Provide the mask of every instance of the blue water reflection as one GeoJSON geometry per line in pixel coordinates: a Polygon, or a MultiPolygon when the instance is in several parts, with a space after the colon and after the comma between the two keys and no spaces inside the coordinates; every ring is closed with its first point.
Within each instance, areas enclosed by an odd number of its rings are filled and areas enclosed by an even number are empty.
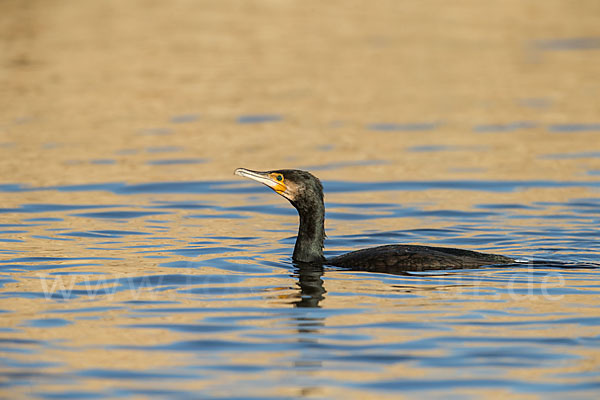
{"type": "Polygon", "coordinates": [[[510,132],[519,130],[532,129],[538,126],[536,123],[528,121],[519,121],[503,124],[489,124],[475,125],[473,130],[478,133],[493,133],[510,132]]]}
{"type": "Polygon", "coordinates": [[[521,192],[534,189],[555,190],[578,187],[597,192],[599,185],[596,181],[523,180],[519,181],[479,180],[362,182],[325,180],[328,236],[325,255],[332,256],[354,249],[392,243],[417,243],[478,249],[518,257],[521,263],[499,268],[408,273],[394,275],[318,266],[295,266],[290,259],[298,223],[295,210],[260,186],[235,180],[133,183],[114,182],[36,188],[15,184],[1,188],[8,197],[47,192],[88,196],[107,192],[113,200],[108,204],[25,203],[1,209],[12,221],[1,225],[1,238],[19,240],[24,244],[3,242],[0,264],[0,297],[7,305],[1,313],[19,321],[0,330],[0,356],[9,380],[5,388],[68,382],[67,388],[34,392],[40,398],[84,398],[140,396],[179,398],[208,397],[231,386],[230,379],[247,383],[248,394],[259,398],[265,386],[277,390],[315,382],[308,374],[319,375],[320,386],[350,388],[358,393],[439,396],[448,390],[503,389],[520,394],[553,395],[562,391],[597,391],[597,375],[576,371],[599,346],[597,305],[589,300],[600,295],[598,276],[600,197],[591,196],[552,201],[523,201],[521,192]],[[137,365],[98,362],[75,368],[55,356],[59,353],[66,360],[84,349],[89,356],[147,360],[137,365]],[[447,204],[434,194],[441,190],[460,196],[484,192],[484,202],[475,197],[466,208],[447,204]],[[65,239],[79,250],[75,253],[29,251],[24,242],[59,249],[65,239]],[[80,390],[90,380],[109,384],[110,389],[80,390]],[[538,378],[525,380],[513,375],[514,370],[536,371],[538,378]],[[26,303],[39,305],[37,314],[18,311],[26,303]],[[427,193],[427,201],[405,200],[408,194],[427,193]],[[93,338],[96,331],[102,340],[81,341],[76,331],[93,338]],[[200,382],[204,388],[187,389],[186,382],[200,382]],[[396,377],[398,368],[413,376],[396,377]],[[457,369],[469,379],[452,376],[457,369]],[[554,365],[547,370],[539,370],[540,365],[554,365]]]}
{"type": "MultiPolygon", "coordinates": [[[[328,193],[346,193],[364,191],[406,191],[444,189],[495,192],[510,192],[536,188],[569,188],[578,187],[595,189],[600,187],[600,182],[571,180],[567,181],[545,180],[457,180],[431,181],[394,181],[372,182],[353,182],[324,180],[323,185],[328,193]]],[[[119,194],[148,194],[152,193],[175,194],[240,194],[265,193],[265,189],[250,183],[235,184],[229,181],[189,181],[187,182],[160,182],[143,184],[108,183],[38,187],[30,187],[18,184],[0,185],[0,192],[26,192],[55,190],[68,192],[101,190],[119,194]]],[[[51,207],[70,209],[105,207],[93,205],[80,206],[76,205],[26,204],[19,209],[9,208],[0,209],[0,212],[35,212],[39,209],[44,208],[48,211],[53,211],[51,207]]],[[[354,163],[351,165],[377,165],[377,163],[354,163]]],[[[347,166],[343,164],[332,168],[347,166]]],[[[330,169],[327,165],[322,169],[330,169]]],[[[117,204],[109,207],[118,207],[117,204]]]]}
{"type": "Polygon", "coordinates": [[[548,39],[538,40],[533,43],[536,48],[540,50],[551,51],[588,50],[600,49],[600,37],[575,37],[573,38],[548,39]]]}
{"type": "Polygon", "coordinates": [[[283,116],[276,114],[257,114],[255,115],[242,115],[237,118],[237,122],[240,124],[253,124],[266,123],[279,122],[283,120],[283,116]]]}
{"type": "Polygon", "coordinates": [[[592,132],[600,131],[600,124],[591,124],[575,123],[570,124],[557,124],[551,125],[547,128],[550,132],[563,133],[592,132]]]}

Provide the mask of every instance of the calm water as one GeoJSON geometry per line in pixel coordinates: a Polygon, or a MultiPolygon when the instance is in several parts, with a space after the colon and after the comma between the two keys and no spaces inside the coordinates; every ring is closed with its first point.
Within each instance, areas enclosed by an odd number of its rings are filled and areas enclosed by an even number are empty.
{"type": "Polygon", "coordinates": [[[600,106],[600,10],[598,1],[488,2],[465,0],[443,8],[440,1],[313,2],[275,1],[0,1],[0,398],[73,399],[118,398],[275,398],[360,399],[401,398],[596,398],[600,397],[600,106]],[[388,243],[409,243],[458,247],[513,256],[521,262],[507,267],[391,275],[326,268],[297,268],[290,262],[298,223],[295,209],[264,186],[232,175],[238,166],[253,169],[304,168],[322,178],[326,193],[326,255],[388,243]]]}
{"type": "MultiPolygon", "coordinates": [[[[600,390],[600,326],[598,269],[586,264],[600,262],[598,235],[600,197],[574,198],[567,201],[522,202],[523,191],[543,189],[551,193],[571,186],[596,191],[599,184],[549,181],[396,181],[375,183],[325,180],[328,238],[325,246],[328,254],[385,243],[422,243],[471,248],[531,259],[580,264],[561,269],[553,263],[400,275],[352,272],[329,268],[297,269],[290,261],[296,230],[296,214],[289,204],[262,186],[233,177],[227,181],[120,183],[49,187],[4,185],[2,196],[19,206],[1,209],[4,216],[1,234],[1,353],[4,392],[43,398],[91,398],[139,396],[174,398],[266,398],[349,396],[444,396],[450,392],[467,396],[472,393],[539,394],[561,398],[567,393],[591,397],[600,390]],[[453,208],[443,201],[449,194],[455,198],[487,198],[489,202],[465,202],[469,207],[453,208]],[[64,194],[78,202],[30,202],[64,194]]],[[[324,163],[320,168],[345,168],[324,163]]]]}

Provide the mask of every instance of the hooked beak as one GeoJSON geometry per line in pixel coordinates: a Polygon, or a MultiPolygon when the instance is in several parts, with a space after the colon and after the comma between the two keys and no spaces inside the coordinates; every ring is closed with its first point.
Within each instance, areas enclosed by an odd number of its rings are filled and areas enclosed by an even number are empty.
{"type": "Polygon", "coordinates": [[[235,170],[234,174],[259,182],[267,186],[272,189],[279,194],[287,198],[286,193],[287,188],[285,184],[276,180],[276,179],[271,172],[266,172],[254,171],[242,168],[239,168],[235,170]]]}

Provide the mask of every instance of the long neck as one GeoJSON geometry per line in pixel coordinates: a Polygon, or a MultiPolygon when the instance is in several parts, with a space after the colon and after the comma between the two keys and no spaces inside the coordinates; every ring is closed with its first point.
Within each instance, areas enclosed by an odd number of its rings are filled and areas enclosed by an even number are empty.
{"type": "Polygon", "coordinates": [[[293,260],[297,262],[312,263],[322,263],[325,259],[323,255],[323,249],[325,236],[324,225],[324,218],[325,210],[322,198],[310,203],[301,205],[294,204],[298,211],[300,220],[298,234],[293,255],[293,260]]]}

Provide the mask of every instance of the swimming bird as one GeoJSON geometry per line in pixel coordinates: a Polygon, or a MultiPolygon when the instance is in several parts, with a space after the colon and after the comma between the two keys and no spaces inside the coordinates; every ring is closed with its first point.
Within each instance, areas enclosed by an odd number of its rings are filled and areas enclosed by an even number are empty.
{"type": "Polygon", "coordinates": [[[386,245],[354,251],[327,259],[323,253],[325,234],[324,226],[325,218],[324,198],[322,185],[319,179],[307,171],[289,169],[260,172],[242,168],[237,168],[234,174],[262,183],[289,201],[299,213],[299,228],[293,254],[293,262],[328,265],[356,270],[393,273],[401,273],[405,271],[414,271],[469,268],[475,268],[488,265],[516,263],[513,259],[504,256],[452,248],[400,244],[396,245],[386,245]]]}

